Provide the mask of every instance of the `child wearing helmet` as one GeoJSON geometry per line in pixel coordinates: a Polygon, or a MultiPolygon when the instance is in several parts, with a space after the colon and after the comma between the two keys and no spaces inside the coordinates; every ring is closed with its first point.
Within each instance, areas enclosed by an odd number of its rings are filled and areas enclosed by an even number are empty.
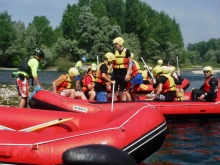
{"type": "Polygon", "coordinates": [[[18,93],[21,98],[19,105],[20,108],[26,108],[27,106],[27,101],[29,94],[28,89],[29,91],[29,79],[32,78],[32,86],[33,84],[33,78],[37,86],[41,87],[38,77],[38,72],[37,72],[39,64],[39,63],[44,56],[44,52],[40,49],[36,49],[33,54],[33,57],[29,58],[25,58],[21,63],[18,68],[17,75],[16,84],[18,92],[18,93]]]}
{"type": "Polygon", "coordinates": [[[68,74],[63,74],[57,79],[52,83],[53,88],[53,92],[56,93],[60,94],[60,95],[72,98],[79,97],[84,100],[86,100],[87,99],[84,94],[84,93],[80,91],[76,91],[76,90],[72,88],[72,82],[75,77],[79,75],[79,71],[75,68],[73,67],[69,69],[68,74]]]}
{"type": "Polygon", "coordinates": [[[80,60],[75,64],[75,68],[78,69],[79,73],[81,73],[77,76],[76,76],[74,80],[76,81],[76,89],[77,91],[81,91],[80,88],[80,77],[81,79],[80,74],[81,74],[83,73],[83,65],[86,61],[86,58],[84,57],[82,57],[81,60],[80,60]]]}
{"type": "Polygon", "coordinates": [[[88,100],[89,99],[91,101],[95,100],[96,94],[95,90],[94,92],[95,80],[97,70],[97,66],[93,64],[91,66],[91,69],[84,78],[82,82],[83,82],[83,85],[82,92],[84,92],[84,93],[88,100]]]}
{"type": "Polygon", "coordinates": [[[204,84],[199,88],[201,89],[194,89],[192,92],[192,100],[211,101],[214,101],[217,97],[219,82],[219,80],[215,77],[213,75],[213,71],[212,67],[208,66],[205,66],[203,69],[204,74],[205,78],[204,84]]]}
{"type": "Polygon", "coordinates": [[[129,62],[129,65],[132,65],[131,73],[130,76],[131,74],[131,79],[129,83],[128,83],[126,88],[127,92],[127,100],[136,100],[136,95],[135,93],[140,85],[141,84],[143,84],[143,80],[142,73],[141,69],[137,61],[133,60],[134,55],[135,54],[131,53],[132,63],[130,64],[129,62]]]}
{"type": "Polygon", "coordinates": [[[115,59],[115,55],[110,52],[109,52],[107,53],[106,53],[104,58],[104,62],[99,65],[97,70],[96,77],[95,87],[94,87],[96,94],[96,98],[97,102],[107,102],[106,83],[109,82],[112,84],[115,84],[115,81],[111,81],[111,80],[108,76],[108,66],[112,64],[115,59]]]}
{"type": "MultiPolygon", "coordinates": [[[[115,53],[115,59],[112,66],[113,70],[111,77],[111,80],[115,80],[116,82],[115,91],[119,90],[119,97],[120,101],[126,101],[126,90],[127,82],[130,81],[130,77],[131,69],[132,65],[129,65],[128,67],[128,63],[132,63],[131,54],[129,49],[123,47],[124,40],[122,37],[118,37],[113,40],[113,43],[116,50],[115,53]]],[[[116,98],[116,91],[115,93],[115,100],[116,98]]],[[[111,71],[111,68],[110,69],[111,71]]]]}

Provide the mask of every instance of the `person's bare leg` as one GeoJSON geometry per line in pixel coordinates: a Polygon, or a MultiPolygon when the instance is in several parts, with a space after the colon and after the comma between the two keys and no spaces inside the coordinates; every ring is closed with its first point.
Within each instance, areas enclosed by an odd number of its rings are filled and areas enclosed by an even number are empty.
{"type": "Polygon", "coordinates": [[[94,101],[95,100],[96,92],[94,91],[89,91],[89,99],[90,101],[94,101]]]}
{"type": "Polygon", "coordinates": [[[137,100],[135,92],[132,92],[131,94],[131,98],[134,102],[135,101],[137,100]]]}
{"type": "Polygon", "coordinates": [[[120,101],[126,101],[126,91],[122,91],[124,92],[119,92],[119,95],[120,101]]]}
{"type": "Polygon", "coordinates": [[[75,89],[67,89],[65,93],[65,95],[66,97],[75,98],[75,93],[76,93],[75,89]]]}
{"type": "Polygon", "coordinates": [[[20,103],[19,104],[19,108],[27,108],[27,97],[21,97],[20,103]]]}
{"type": "Polygon", "coordinates": [[[78,91],[76,92],[75,93],[75,97],[81,97],[81,99],[86,100],[87,100],[87,99],[83,92],[78,91]]]}
{"type": "Polygon", "coordinates": [[[126,99],[129,101],[131,101],[131,96],[129,92],[127,90],[126,93],[126,99]]]}
{"type": "Polygon", "coordinates": [[[76,83],[76,89],[80,89],[80,80],[77,80],[76,83]]]}

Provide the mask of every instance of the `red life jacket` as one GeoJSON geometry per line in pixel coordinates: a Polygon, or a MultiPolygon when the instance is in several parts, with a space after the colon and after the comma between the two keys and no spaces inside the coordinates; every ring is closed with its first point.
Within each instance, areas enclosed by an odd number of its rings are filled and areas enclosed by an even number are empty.
{"type": "Polygon", "coordinates": [[[94,85],[95,81],[95,79],[93,75],[89,72],[84,78],[82,81],[83,82],[83,86],[82,90],[83,92],[87,90],[88,90],[88,84],[86,83],[86,79],[89,75],[92,79],[92,80],[90,84],[93,85],[94,85]]]}
{"type": "Polygon", "coordinates": [[[138,63],[134,60],[131,61],[134,62],[134,65],[132,65],[131,73],[132,71],[131,75],[131,79],[137,75],[138,73],[142,73],[142,72],[138,63]]]}
{"type": "Polygon", "coordinates": [[[105,63],[101,63],[98,67],[96,75],[96,80],[95,78],[96,82],[103,84],[101,85],[105,85],[106,81],[102,79],[102,74],[100,70],[101,65],[103,65],[103,64],[107,66],[108,67],[105,63]]]}
{"type": "Polygon", "coordinates": [[[67,77],[66,81],[64,81],[58,86],[57,87],[57,92],[60,93],[64,90],[66,89],[70,89],[72,86],[72,80],[68,74],[62,74],[65,75],[67,77]]]}
{"type": "Polygon", "coordinates": [[[162,85],[162,93],[164,94],[169,91],[175,91],[176,89],[176,87],[173,77],[172,78],[170,74],[163,74],[162,76],[166,77],[167,78],[168,78],[165,84],[162,85]]]}

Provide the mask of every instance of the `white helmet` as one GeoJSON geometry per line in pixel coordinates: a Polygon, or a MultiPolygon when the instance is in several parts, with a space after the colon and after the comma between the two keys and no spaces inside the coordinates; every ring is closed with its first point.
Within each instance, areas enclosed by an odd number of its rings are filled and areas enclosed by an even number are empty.
{"type": "Polygon", "coordinates": [[[75,68],[73,67],[71,68],[70,68],[68,72],[69,74],[69,76],[78,76],[79,75],[79,71],[75,68]]]}

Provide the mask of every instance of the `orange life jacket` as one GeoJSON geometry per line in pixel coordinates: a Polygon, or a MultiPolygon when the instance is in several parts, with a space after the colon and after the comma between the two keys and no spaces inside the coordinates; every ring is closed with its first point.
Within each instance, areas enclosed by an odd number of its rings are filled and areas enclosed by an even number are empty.
{"type": "Polygon", "coordinates": [[[86,79],[89,75],[92,79],[92,80],[90,84],[93,85],[94,85],[95,81],[95,79],[93,75],[89,72],[83,79],[82,81],[83,85],[82,89],[83,93],[84,91],[88,90],[88,84],[86,83],[86,79]]]}
{"type": "Polygon", "coordinates": [[[102,79],[102,74],[100,70],[101,65],[103,65],[103,64],[107,66],[108,67],[105,63],[101,63],[98,67],[96,75],[95,82],[102,83],[100,84],[105,85],[106,81],[105,83],[105,80],[102,79]]]}
{"type": "Polygon", "coordinates": [[[65,75],[67,77],[66,81],[64,81],[58,86],[57,87],[57,92],[60,93],[64,90],[66,89],[70,89],[72,86],[72,80],[68,74],[62,74],[65,75]]]}
{"type": "Polygon", "coordinates": [[[134,60],[131,61],[134,62],[134,65],[132,65],[131,73],[132,71],[131,75],[131,79],[137,75],[138,73],[142,73],[142,72],[138,63],[134,60]]]}
{"type": "Polygon", "coordinates": [[[163,74],[162,76],[166,77],[167,79],[166,83],[162,85],[162,93],[164,94],[169,91],[175,91],[176,89],[176,87],[173,77],[172,78],[170,74],[163,74]]]}
{"type": "Polygon", "coordinates": [[[126,56],[126,50],[128,49],[124,48],[121,53],[120,55],[118,50],[116,50],[115,54],[115,58],[116,58],[113,62],[113,68],[121,68],[119,69],[124,68],[128,68],[128,62],[129,62],[127,57],[126,56]]]}

